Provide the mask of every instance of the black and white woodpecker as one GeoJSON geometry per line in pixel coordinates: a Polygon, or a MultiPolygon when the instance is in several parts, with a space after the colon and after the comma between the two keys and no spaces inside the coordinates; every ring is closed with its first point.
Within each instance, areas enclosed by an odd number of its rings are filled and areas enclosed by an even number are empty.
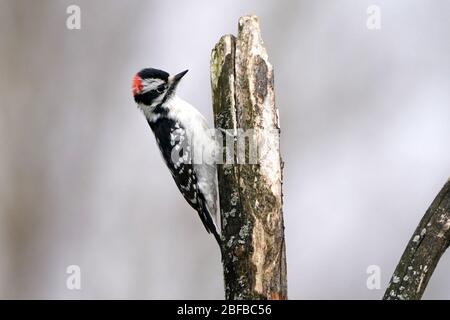
{"type": "Polygon", "coordinates": [[[178,188],[186,200],[198,213],[208,233],[212,233],[221,248],[221,241],[218,216],[217,181],[217,170],[215,164],[212,160],[217,147],[217,143],[205,119],[197,109],[177,96],[176,91],[179,82],[187,72],[187,70],[172,76],[161,70],[150,68],[146,68],[137,73],[132,79],[132,91],[135,101],[145,116],[154,134],[163,158],[173,177],[178,188]],[[197,157],[198,153],[202,157],[197,157]]]}

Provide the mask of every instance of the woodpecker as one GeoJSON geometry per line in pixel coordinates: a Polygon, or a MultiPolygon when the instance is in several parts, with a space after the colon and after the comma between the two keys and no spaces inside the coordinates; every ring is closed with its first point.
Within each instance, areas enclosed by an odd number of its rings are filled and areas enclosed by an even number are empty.
{"type": "Polygon", "coordinates": [[[147,68],[138,72],[132,79],[132,91],[135,101],[145,116],[148,123],[154,134],[163,158],[179,190],[191,207],[195,209],[208,233],[212,233],[221,248],[221,240],[219,227],[217,196],[217,172],[216,165],[211,160],[214,156],[217,144],[205,119],[199,111],[187,102],[177,96],[176,91],[179,82],[189,70],[170,76],[167,72],[151,68],[147,68]],[[211,155],[208,159],[199,159],[202,161],[194,161],[199,150],[205,155],[211,155]]]}

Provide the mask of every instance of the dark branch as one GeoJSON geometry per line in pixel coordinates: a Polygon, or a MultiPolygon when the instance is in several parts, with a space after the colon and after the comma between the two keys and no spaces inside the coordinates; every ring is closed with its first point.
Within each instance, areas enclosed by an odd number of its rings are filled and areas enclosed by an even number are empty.
{"type": "Polygon", "coordinates": [[[409,242],[391,279],[383,299],[402,299],[413,300],[421,298],[435,268],[438,263],[440,258],[447,248],[450,242],[450,180],[448,180],[431,205],[420,222],[409,242]]]}

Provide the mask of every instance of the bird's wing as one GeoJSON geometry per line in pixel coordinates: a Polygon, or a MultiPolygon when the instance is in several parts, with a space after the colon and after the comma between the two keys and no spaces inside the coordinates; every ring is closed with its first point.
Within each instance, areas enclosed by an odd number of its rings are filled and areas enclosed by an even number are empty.
{"type": "Polygon", "coordinates": [[[217,177],[217,170],[215,164],[202,163],[204,164],[194,164],[194,170],[196,174],[197,178],[197,184],[200,191],[204,198],[205,204],[210,215],[211,215],[216,230],[220,235],[220,218],[218,202],[217,177]]]}
{"type": "Polygon", "coordinates": [[[215,165],[204,163],[198,164],[192,164],[193,155],[192,154],[193,150],[192,139],[185,131],[181,124],[173,122],[168,121],[158,121],[154,123],[149,123],[156,136],[162,139],[158,144],[159,148],[167,166],[173,177],[179,190],[188,203],[197,211],[207,231],[212,232],[217,240],[220,233],[217,221],[217,176],[215,165]]]}

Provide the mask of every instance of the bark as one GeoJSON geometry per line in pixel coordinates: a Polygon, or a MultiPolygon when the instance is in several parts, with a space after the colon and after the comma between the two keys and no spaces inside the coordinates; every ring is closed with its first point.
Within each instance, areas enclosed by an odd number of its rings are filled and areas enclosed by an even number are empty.
{"type": "Polygon", "coordinates": [[[440,258],[447,248],[450,242],[450,180],[448,180],[431,205],[420,222],[409,242],[391,279],[383,299],[408,300],[421,299],[430,278],[440,258]]]}
{"type": "Polygon", "coordinates": [[[237,38],[231,35],[223,36],[212,51],[211,62],[211,78],[215,124],[216,128],[229,129],[228,134],[223,135],[227,146],[232,148],[224,148],[224,164],[218,165],[218,175],[222,226],[224,279],[226,299],[287,299],[286,261],[282,204],[282,169],[283,165],[280,154],[280,130],[274,96],[273,68],[269,61],[260,33],[258,18],[254,16],[245,16],[240,18],[237,38]],[[256,144],[257,150],[252,149],[256,144]]]}

